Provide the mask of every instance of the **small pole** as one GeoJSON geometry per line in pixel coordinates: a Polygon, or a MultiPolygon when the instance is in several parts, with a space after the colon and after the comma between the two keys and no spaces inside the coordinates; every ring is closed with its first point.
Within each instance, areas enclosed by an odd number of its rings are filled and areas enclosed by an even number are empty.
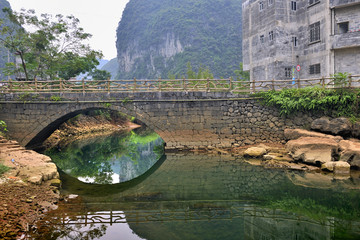
{"type": "Polygon", "coordinates": [[[353,87],[352,86],[352,76],[350,73],[348,76],[349,88],[353,87]]]}
{"type": "Polygon", "coordinates": [[[36,94],[38,91],[38,87],[37,78],[35,78],[35,90],[36,94]]]}
{"type": "Polygon", "coordinates": [[[301,82],[300,78],[297,79],[297,84],[299,90],[301,87],[301,82]]]}
{"type": "Polygon", "coordinates": [[[272,80],[272,90],[274,91],[275,90],[275,86],[274,77],[272,80]]]}
{"type": "Polygon", "coordinates": [[[83,77],[82,82],[83,95],[85,95],[85,82],[83,77]]]}
{"type": "Polygon", "coordinates": [[[233,84],[232,77],[230,77],[229,80],[230,84],[229,85],[229,91],[231,92],[233,88],[233,84]]]}
{"type": "Polygon", "coordinates": [[[161,92],[162,85],[161,80],[163,79],[159,78],[158,81],[158,90],[161,92]]]}
{"type": "MultiPolygon", "coordinates": [[[[207,80],[207,92],[210,92],[210,81],[208,77],[207,80]]],[[[201,86],[201,85],[200,84],[200,86],[201,86]]]]}
{"type": "Polygon", "coordinates": [[[134,84],[133,91],[136,91],[137,87],[136,78],[134,78],[134,84]]]}
{"type": "Polygon", "coordinates": [[[322,87],[325,88],[325,80],[324,75],[321,80],[322,84],[322,87]]]}
{"type": "Polygon", "coordinates": [[[183,78],[183,90],[186,91],[186,80],[187,79],[183,78]]]}
{"type": "Polygon", "coordinates": [[[255,85],[255,81],[256,80],[252,79],[252,92],[255,93],[256,91],[255,85]]]}
{"type": "Polygon", "coordinates": [[[108,78],[107,81],[107,89],[109,95],[110,93],[110,78],[108,78]]]}
{"type": "Polygon", "coordinates": [[[63,85],[61,77],[59,80],[60,89],[60,93],[62,93],[63,89],[63,85]]]}

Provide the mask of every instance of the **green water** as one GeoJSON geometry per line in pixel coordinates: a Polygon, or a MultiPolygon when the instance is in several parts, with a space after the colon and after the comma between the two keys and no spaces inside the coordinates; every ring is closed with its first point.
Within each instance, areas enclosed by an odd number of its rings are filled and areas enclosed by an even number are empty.
{"type": "Polygon", "coordinates": [[[35,239],[170,239],[339,239],[360,239],[360,177],[355,174],[348,178],[336,178],[330,174],[298,172],[275,169],[269,169],[251,164],[244,159],[221,155],[212,156],[190,153],[168,154],[161,156],[159,149],[162,142],[148,132],[141,135],[135,133],[76,143],[60,151],[52,150],[50,155],[62,170],[63,190],[64,194],[76,194],[78,197],[59,204],[59,209],[48,214],[39,225],[39,229],[30,235],[35,239]],[[130,172],[119,171],[119,168],[108,168],[115,165],[130,172]],[[114,174],[133,178],[113,178],[114,174]],[[115,158],[122,163],[113,164],[115,158]],[[112,179],[121,179],[125,181],[109,181],[112,179]],[[159,157],[154,161],[153,156],[159,157]],[[146,164],[148,171],[144,170],[146,164]]]}

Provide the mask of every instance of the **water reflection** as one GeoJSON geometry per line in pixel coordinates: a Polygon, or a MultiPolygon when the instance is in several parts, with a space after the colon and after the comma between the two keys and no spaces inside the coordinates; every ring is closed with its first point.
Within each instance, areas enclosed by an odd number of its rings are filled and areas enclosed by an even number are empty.
{"type": "Polygon", "coordinates": [[[150,171],[131,181],[113,185],[101,185],[81,183],[66,175],[62,175],[64,192],[78,194],[79,197],[59,205],[59,209],[49,214],[39,226],[37,233],[32,233],[33,239],[146,239],[150,240],[175,239],[301,239],[360,239],[360,179],[358,175],[347,179],[334,179],[332,175],[323,175],[316,173],[295,172],[276,169],[266,169],[261,166],[252,165],[243,159],[229,156],[213,156],[192,154],[168,154],[154,165],[150,171]]]}
{"type": "Polygon", "coordinates": [[[84,140],[74,142],[64,148],[54,148],[45,152],[45,154],[49,155],[61,170],[85,183],[112,184],[128,181],[141,175],[151,168],[162,155],[162,151],[163,141],[156,133],[146,130],[141,132],[137,132],[133,131],[120,134],[114,134],[110,136],[84,140]]]}

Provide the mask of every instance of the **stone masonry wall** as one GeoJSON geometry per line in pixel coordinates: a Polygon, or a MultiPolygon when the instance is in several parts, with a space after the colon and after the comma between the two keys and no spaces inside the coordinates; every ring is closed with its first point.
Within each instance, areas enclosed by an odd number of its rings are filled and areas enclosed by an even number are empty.
{"type": "Polygon", "coordinates": [[[63,95],[63,100],[56,102],[43,100],[50,97],[42,95],[30,101],[18,101],[16,95],[5,96],[0,104],[0,119],[7,123],[10,137],[16,140],[21,144],[30,146],[44,140],[63,122],[88,109],[99,109],[106,108],[124,113],[137,118],[160,135],[166,143],[166,149],[202,148],[210,146],[217,147],[226,147],[239,146],[265,142],[284,142],[283,132],[284,128],[300,128],[309,126],[313,119],[320,116],[311,116],[307,114],[300,113],[290,118],[281,117],[277,108],[264,107],[257,99],[245,98],[229,93],[217,93],[195,92],[191,93],[177,92],[149,93],[139,93],[87,94],[73,94],[63,95]]]}

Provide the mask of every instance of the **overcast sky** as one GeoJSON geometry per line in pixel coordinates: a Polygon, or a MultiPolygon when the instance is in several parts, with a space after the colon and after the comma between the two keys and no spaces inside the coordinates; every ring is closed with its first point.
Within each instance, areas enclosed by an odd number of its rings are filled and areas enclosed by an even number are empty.
{"type": "Polygon", "coordinates": [[[8,0],[13,10],[18,11],[22,8],[29,9],[34,9],[39,14],[44,13],[69,15],[73,15],[80,20],[80,26],[84,28],[85,32],[89,33],[93,35],[90,41],[90,44],[94,50],[100,50],[104,53],[104,58],[109,60],[116,57],[116,48],[115,44],[116,38],[116,29],[121,18],[123,10],[129,0],[104,0],[100,1],[90,0],[8,0]]]}

